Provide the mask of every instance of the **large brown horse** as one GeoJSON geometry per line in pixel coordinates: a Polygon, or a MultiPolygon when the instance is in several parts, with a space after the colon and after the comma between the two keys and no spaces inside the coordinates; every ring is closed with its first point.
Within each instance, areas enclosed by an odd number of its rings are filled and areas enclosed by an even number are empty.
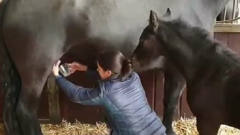
{"type": "Polygon", "coordinates": [[[225,124],[240,128],[240,108],[237,107],[240,100],[240,57],[229,49],[217,42],[204,30],[200,28],[190,26],[178,19],[170,21],[164,21],[158,18],[156,14],[152,11],[151,11],[149,24],[143,31],[140,38],[138,47],[136,49],[133,56],[133,65],[138,66],[145,65],[148,61],[152,62],[156,61],[159,57],[163,56],[176,67],[176,69],[185,77],[187,84],[187,100],[193,113],[197,118],[197,127],[200,135],[216,135],[220,124],[225,124]],[[142,54],[150,56],[146,59],[142,58],[142,54]]]}
{"type": "MultiPolygon", "coordinates": [[[[1,61],[3,80],[5,100],[4,105],[4,124],[9,135],[42,135],[37,117],[37,111],[39,99],[44,85],[47,78],[50,73],[52,65],[60,58],[71,49],[73,49],[79,52],[77,56],[80,62],[84,63],[90,66],[95,64],[95,58],[98,52],[104,49],[117,48],[127,55],[131,54],[138,39],[138,36],[146,23],[146,18],[150,9],[153,9],[162,14],[166,11],[167,7],[171,8],[173,12],[171,18],[165,17],[168,19],[180,18],[190,25],[203,28],[212,33],[215,19],[217,15],[223,8],[227,0],[180,0],[90,0],[3,0],[1,7],[1,48],[1,61]]],[[[166,87],[164,103],[165,103],[164,124],[167,126],[169,134],[172,131],[171,126],[172,117],[175,111],[176,105],[182,89],[184,85],[184,80],[182,76],[172,68],[166,68],[166,87]]]]}

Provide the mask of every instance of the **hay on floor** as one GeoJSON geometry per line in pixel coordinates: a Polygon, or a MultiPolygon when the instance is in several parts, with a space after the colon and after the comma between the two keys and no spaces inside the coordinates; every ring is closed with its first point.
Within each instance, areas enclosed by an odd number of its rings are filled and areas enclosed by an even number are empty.
{"type": "MultiPolygon", "coordinates": [[[[41,127],[44,135],[109,135],[109,129],[108,129],[106,124],[104,123],[96,123],[95,125],[87,124],[83,124],[78,121],[77,121],[74,123],[70,123],[64,120],[59,124],[55,125],[51,124],[41,124],[41,127]]],[[[197,129],[196,126],[196,118],[180,118],[180,120],[174,122],[173,124],[173,128],[177,135],[198,135],[197,129]]],[[[221,125],[221,126],[218,132],[218,135],[240,135],[240,130],[239,130],[235,128],[224,125],[221,125]]],[[[5,135],[4,133],[3,124],[0,124],[0,135],[5,135]]]]}
{"type": "MultiPolygon", "coordinates": [[[[181,118],[180,120],[173,122],[173,128],[177,135],[199,135],[199,134],[196,127],[196,118],[181,118]]],[[[226,125],[221,125],[218,131],[218,134],[216,135],[240,135],[240,130],[226,125]]]]}
{"type": "Polygon", "coordinates": [[[104,123],[96,123],[96,125],[87,124],[83,124],[78,121],[77,121],[74,123],[69,123],[64,120],[63,120],[61,124],[56,125],[48,124],[43,124],[41,125],[42,131],[44,135],[108,135],[109,133],[109,129],[108,129],[106,124],[104,123]]]}
{"type": "Polygon", "coordinates": [[[173,122],[173,128],[174,132],[178,135],[198,135],[198,132],[196,126],[196,119],[194,118],[190,119],[186,118],[180,118],[180,120],[176,121],[173,122]]]}

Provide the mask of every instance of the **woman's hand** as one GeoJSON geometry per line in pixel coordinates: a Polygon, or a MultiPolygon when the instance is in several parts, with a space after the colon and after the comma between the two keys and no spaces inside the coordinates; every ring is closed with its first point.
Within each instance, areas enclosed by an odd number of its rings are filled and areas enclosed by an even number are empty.
{"type": "Polygon", "coordinates": [[[58,60],[57,63],[55,63],[52,69],[52,71],[53,75],[57,77],[58,75],[59,77],[59,66],[61,62],[62,61],[58,60]]]}
{"type": "Polygon", "coordinates": [[[68,64],[68,67],[71,73],[74,73],[76,71],[87,71],[87,67],[88,68],[86,65],[82,65],[82,64],[75,62],[71,62],[73,63],[68,64]]]}

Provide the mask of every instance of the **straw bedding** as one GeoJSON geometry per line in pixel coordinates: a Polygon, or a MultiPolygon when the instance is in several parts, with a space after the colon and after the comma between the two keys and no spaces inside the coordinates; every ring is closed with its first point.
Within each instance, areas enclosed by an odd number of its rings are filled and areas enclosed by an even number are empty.
{"type": "MultiPolygon", "coordinates": [[[[41,127],[44,135],[109,135],[109,129],[108,129],[106,124],[101,122],[94,124],[96,125],[86,124],[80,123],[79,121],[73,122],[75,123],[70,123],[64,120],[59,124],[55,125],[51,124],[42,124],[41,127]]],[[[173,124],[173,128],[177,135],[198,135],[197,129],[196,126],[196,119],[194,118],[180,118],[179,120],[174,122],[173,124]]],[[[218,135],[240,135],[240,130],[225,125],[221,125],[221,126],[218,132],[218,135]]],[[[5,135],[4,132],[3,126],[1,123],[0,130],[0,135],[5,135]]]]}
{"type": "MultiPolygon", "coordinates": [[[[198,135],[198,132],[196,126],[196,118],[180,118],[180,120],[174,122],[173,124],[173,128],[177,135],[198,135]]],[[[240,135],[240,130],[226,125],[221,125],[220,127],[217,135],[240,135]]]]}
{"type": "Polygon", "coordinates": [[[106,124],[104,123],[96,123],[96,125],[87,124],[83,124],[78,121],[77,121],[74,123],[69,123],[63,120],[61,124],[58,125],[46,124],[41,125],[42,130],[44,134],[45,135],[108,135],[109,133],[109,129],[108,129],[106,124]]]}

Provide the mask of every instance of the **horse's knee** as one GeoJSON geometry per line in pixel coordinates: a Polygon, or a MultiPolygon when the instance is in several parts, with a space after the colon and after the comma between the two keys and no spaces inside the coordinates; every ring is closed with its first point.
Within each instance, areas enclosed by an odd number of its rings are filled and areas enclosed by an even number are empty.
{"type": "Polygon", "coordinates": [[[171,110],[176,108],[178,103],[178,99],[165,99],[164,102],[164,108],[165,110],[169,110],[170,109],[171,110]]]}
{"type": "Polygon", "coordinates": [[[181,94],[182,93],[178,93],[176,96],[172,95],[173,96],[165,97],[164,100],[164,104],[163,102],[165,112],[168,111],[166,112],[173,111],[173,112],[178,108],[178,104],[180,100],[181,94]]]}
{"type": "Polygon", "coordinates": [[[16,112],[18,119],[27,118],[25,117],[31,115],[29,108],[24,104],[25,103],[20,102],[19,102],[16,108],[16,112]]]}
{"type": "MultiPolygon", "coordinates": [[[[175,108],[175,107],[179,101],[182,94],[184,90],[185,83],[179,82],[180,83],[179,85],[174,87],[172,86],[166,87],[164,91],[165,95],[164,93],[164,106],[167,107],[171,108],[175,108]]],[[[170,85],[172,84],[168,84],[166,85],[170,85]]]]}
{"type": "Polygon", "coordinates": [[[32,115],[36,115],[37,113],[39,98],[35,97],[32,94],[30,97],[29,95],[26,99],[26,97],[24,98],[20,97],[16,108],[17,116],[19,117],[23,115],[31,116],[32,115]]]}

